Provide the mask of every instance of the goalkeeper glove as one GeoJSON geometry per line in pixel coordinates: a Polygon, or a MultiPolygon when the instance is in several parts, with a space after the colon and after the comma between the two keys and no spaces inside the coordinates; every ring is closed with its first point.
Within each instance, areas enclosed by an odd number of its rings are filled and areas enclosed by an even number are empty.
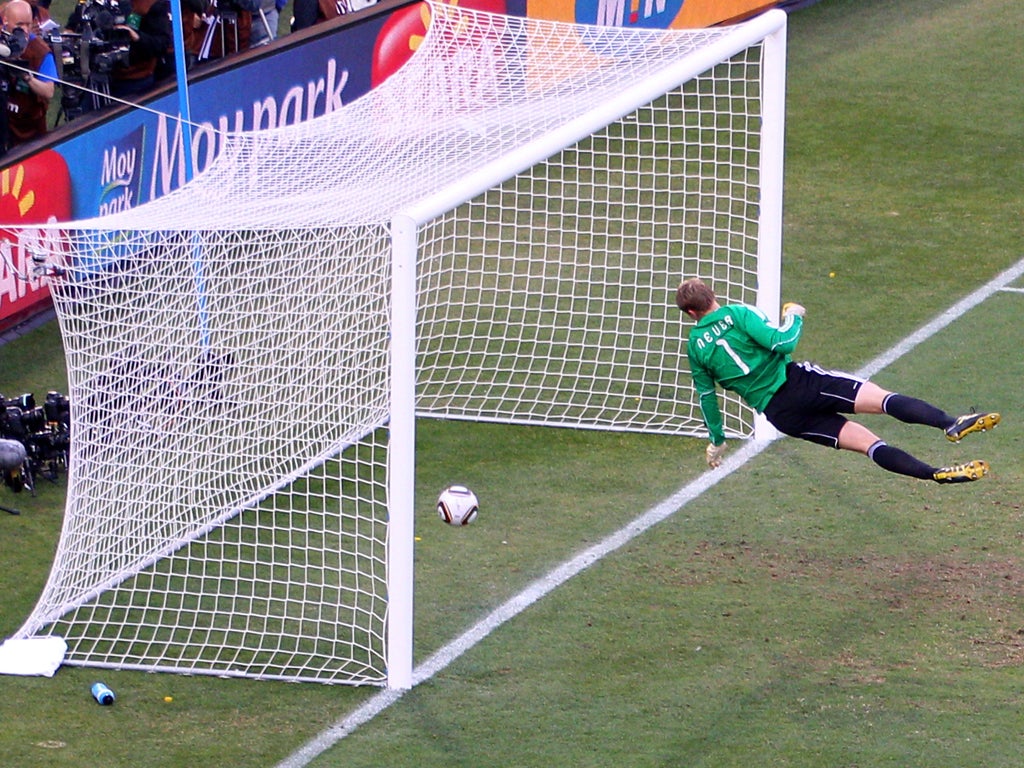
{"type": "Polygon", "coordinates": [[[784,322],[789,316],[794,315],[802,317],[805,315],[805,308],[801,305],[794,302],[786,302],[782,308],[782,318],[784,322]]]}
{"type": "Polygon", "coordinates": [[[710,442],[706,448],[706,456],[707,464],[712,468],[716,468],[720,466],[722,462],[722,458],[726,451],[727,446],[725,442],[717,446],[710,442]]]}

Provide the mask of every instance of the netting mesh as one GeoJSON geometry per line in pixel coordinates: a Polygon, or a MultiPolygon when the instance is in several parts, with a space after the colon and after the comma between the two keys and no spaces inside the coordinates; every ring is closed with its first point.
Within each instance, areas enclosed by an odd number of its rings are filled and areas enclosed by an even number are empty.
{"type": "Polygon", "coordinates": [[[104,665],[303,679],[382,681],[385,606],[386,462],[388,399],[388,254],[379,233],[357,228],[252,233],[212,232],[89,233],[91,256],[58,294],[75,410],[67,515],[55,568],[30,626],[64,635],[71,649],[69,660],[104,665]]]}
{"type": "MultiPolygon", "coordinates": [[[[703,275],[732,300],[755,303],[757,272],[759,122],[749,114],[759,100],[758,50],[750,50],[497,186],[424,227],[421,266],[417,409],[422,415],[695,435],[704,429],[685,363],[685,331],[673,293],[682,276],[703,275]],[[726,101],[707,116],[708,101],[726,101]]],[[[734,435],[750,433],[750,411],[738,401],[729,397],[723,402],[727,429],[734,435]]]]}
{"type": "MultiPolygon", "coordinates": [[[[379,683],[387,678],[389,489],[392,221],[396,213],[451,200],[417,225],[416,394],[418,415],[697,435],[704,433],[685,365],[685,327],[672,303],[674,287],[685,274],[710,278],[723,298],[753,303],[757,289],[762,46],[744,44],[692,74],[660,84],[665,73],[734,35],[732,28],[671,32],[582,27],[432,5],[430,30],[411,61],[374,91],[323,118],[282,129],[225,137],[219,158],[188,186],[140,208],[38,232],[36,248],[60,274],[53,286],[67,354],[74,429],[65,524],[50,580],[20,636],[55,633],[68,639],[69,663],[330,682],[379,683]],[[495,182],[474,187],[497,163],[509,170],[495,182]],[[659,82],[651,97],[637,97],[637,83],[659,82]]],[[[751,413],[732,399],[725,404],[727,431],[749,435],[751,413]]]]}

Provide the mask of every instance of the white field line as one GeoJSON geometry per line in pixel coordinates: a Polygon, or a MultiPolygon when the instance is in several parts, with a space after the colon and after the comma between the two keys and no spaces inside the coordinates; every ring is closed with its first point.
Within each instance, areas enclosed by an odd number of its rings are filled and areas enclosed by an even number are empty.
{"type": "Polygon", "coordinates": [[[919,344],[940,332],[960,316],[984,301],[997,292],[1006,289],[1010,284],[1024,275],[1024,258],[988,283],[962,299],[924,326],[866,365],[857,374],[868,379],[909,352],[919,344]]]}
{"type": "MultiPolygon", "coordinates": [[[[749,441],[727,458],[718,470],[706,472],[616,532],[557,567],[500,606],[464,633],[441,648],[413,671],[413,687],[432,678],[506,622],[594,563],[617,550],[647,530],[671,516],[762,452],[772,443],[749,441]]],[[[869,378],[941,331],[962,315],[1024,275],[1024,258],[1013,266],[951,307],[927,324],[857,371],[857,375],[869,378]]],[[[277,768],[302,768],[328,749],[401,699],[406,691],[387,689],[374,695],[354,711],[320,733],[279,764],[277,768]]]]}

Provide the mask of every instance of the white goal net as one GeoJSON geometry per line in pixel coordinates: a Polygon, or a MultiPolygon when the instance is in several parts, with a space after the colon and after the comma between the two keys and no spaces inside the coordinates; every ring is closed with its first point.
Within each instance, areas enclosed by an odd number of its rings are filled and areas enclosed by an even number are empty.
{"type": "MultiPolygon", "coordinates": [[[[429,30],[410,62],[375,90],[323,118],[278,130],[226,136],[219,157],[194,182],[150,204],[109,217],[23,232],[14,262],[35,263],[50,277],[67,354],[73,427],[66,517],[51,576],[18,639],[57,635],[67,641],[66,664],[357,684],[410,685],[412,657],[413,432],[416,416],[704,435],[685,360],[686,326],[672,300],[680,278],[700,274],[724,297],[778,311],[785,16],[776,10],[736,27],[675,31],[588,27],[494,15],[431,3],[429,30]]],[[[751,436],[753,415],[733,399],[724,403],[728,433],[751,436]]]]}

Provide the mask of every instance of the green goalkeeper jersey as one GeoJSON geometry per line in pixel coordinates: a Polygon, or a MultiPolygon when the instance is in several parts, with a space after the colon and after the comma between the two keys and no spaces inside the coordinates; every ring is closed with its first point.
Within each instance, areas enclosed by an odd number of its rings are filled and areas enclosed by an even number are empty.
{"type": "Polygon", "coordinates": [[[700,319],[689,335],[687,347],[690,367],[702,412],[712,443],[719,445],[725,440],[722,417],[716,391],[716,384],[739,395],[758,412],[763,412],[770,399],[786,380],[786,367],[802,332],[802,316],[790,315],[781,327],[775,327],[759,309],[743,304],[723,306],[700,319]]]}

